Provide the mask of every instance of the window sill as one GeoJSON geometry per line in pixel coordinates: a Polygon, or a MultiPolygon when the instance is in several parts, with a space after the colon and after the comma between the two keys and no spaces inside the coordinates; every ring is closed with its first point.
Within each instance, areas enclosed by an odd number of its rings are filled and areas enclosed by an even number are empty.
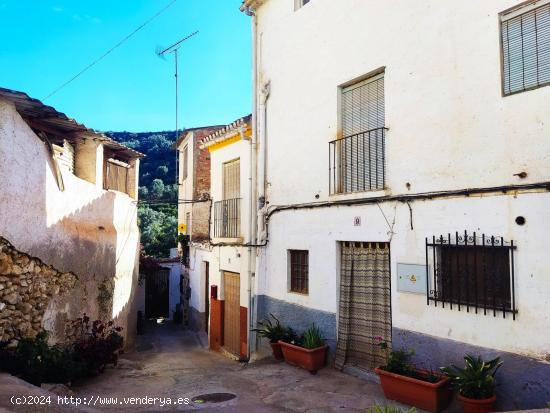
{"type": "Polygon", "coordinates": [[[344,200],[362,199],[369,198],[375,198],[380,197],[387,196],[391,195],[391,190],[388,188],[384,188],[386,189],[366,191],[357,192],[341,193],[333,194],[329,195],[329,200],[333,201],[344,200]]]}
{"type": "Polygon", "coordinates": [[[235,238],[213,238],[212,241],[213,244],[223,243],[226,244],[242,244],[243,242],[243,237],[237,237],[235,238]]]}

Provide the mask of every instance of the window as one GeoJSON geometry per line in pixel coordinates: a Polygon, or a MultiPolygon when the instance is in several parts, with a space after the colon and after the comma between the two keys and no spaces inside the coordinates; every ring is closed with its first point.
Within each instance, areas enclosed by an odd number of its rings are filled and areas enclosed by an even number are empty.
{"type": "Polygon", "coordinates": [[[183,150],[182,157],[182,180],[184,180],[187,178],[188,172],[188,146],[185,146],[183,150]]]}
{"type": "Polygon", "coordinates": [[[214,236],[222,238],[235,238],[240,237],[240,160],[237,159],[232,161],[224,163],[222,167],[223,169],[223,200],[214,203],[214,236]]]}
{"type": "Polygon", "coordinates": [[[503,77],[503,94],[508,95],[536,88],[550,84],[550,0],[545,0],[531,3],[525,6],[508,11],[501,14],[502,73],[503,77]]]}
{"type": "Polygon", "coordinates": [[[297,10],[304,6],[310,2],[310,0],[295,0],[295,10],[297,10]]]}
{"type": "Polygon", "coordinates": [[[331,142],[329,147],[330,179],[330,190],[331,194],[385,189],[385,121],[384,78],[382,73],[365,80],[343,88],[341,98],[341,122],[343,137],[331,142]]]}
{"type": "Polygon", "coordinates": [[[495,316],[501,312],[505,318],[507,313],[513,313],[515,319],[514,278],[513,260],[514,248],[513,242],[507,243],[501,238],[474,235],[465,233],[457,234],[445,236],[433,237],[431,242],[426,238],[426,252],[427,268],[431,269],[431,275],[428,279],[428,304],[447,306],[451,309],[455,308],[461,311],[491,313],[495,316]]]}
{"type": "Polygon", "coordinates": [[[303,294],[308,294],[308,250],[289,250],[290,266],[290,291],[303,294]]]}
{"type": "Polygon", "coordinates": [[[114,190],[122,192],[128,194],[128,182],[130,165],[127,163],[117,159],[112,158],[108,158],[105,162],[104,171],[105,169],[104,180],[104,189],[110,190],[114,190]]]}
{"type": "Polygon", "coordinates": [[[63,140],[62,145],[52,144],[52,148],[53,152],[55,158],[58,163],[66,168],[72,173],[74,173],[74,167],[75,161],[74,148],[67,140],[63,140]]]}

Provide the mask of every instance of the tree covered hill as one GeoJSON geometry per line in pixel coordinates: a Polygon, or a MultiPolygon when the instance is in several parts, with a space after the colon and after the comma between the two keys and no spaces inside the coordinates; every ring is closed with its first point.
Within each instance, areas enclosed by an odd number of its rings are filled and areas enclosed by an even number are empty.
{"type": "Polygon", "coordinates": [[[163,204],[149,205],[145,202],[140,204],[138,210],[139,225],[141,232],[141,241],[146,254],[156,257],[168,257],[170,248],[176,247],[177,225],[177,200],[176,167],[176,153],[173,147],[176,139],[174,131],[164,131],[162,132],[105,132],[109,137],[138,151],[143,153],[147,156],[141,160],[140,167],[139,195],[141,201],[167,201],[163,204]]]}

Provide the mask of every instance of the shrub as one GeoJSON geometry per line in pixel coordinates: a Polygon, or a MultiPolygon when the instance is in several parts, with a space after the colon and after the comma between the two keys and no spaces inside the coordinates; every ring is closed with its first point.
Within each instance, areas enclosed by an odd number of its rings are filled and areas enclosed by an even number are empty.
{"type": "Polygon", "coordinates": [[[414,407],[408,408],[402,408],[393,406],[385,405],[373,405],[368,410],[367,408],[366,413],[416,413],[416,409],[414,407]]]}
{"type": "Polygon", "coordinates": [[[302,339],[302,346],[307,349],[312,349],[320,347],[324,345],[325,341],[319,328],[313,323],[303,334],[302,339]]]}
{"type": "Polygon", "coordinates": [[[271,343],[275,343],[281,340],[286,342],[290,342],[296,338],[296,334],[290,327],[286,327],[282,325],[278,319],[272,314],[270,314],[271,319],[269,319],[258,322],[260,328],[251,330],[257,332],[259,336],[268,339],[271,343]]]}
{"type": "Polygon", "coordinates": [[[495,387],[495,376],[498,370],[503,363],[499,357],[489,361],[485,361],[479,356],[466,355],[464,358],[466,367],[462,368],[452,365],[441,369],[446,375],[450,377],[452,383],[464,397],[472,399],[481,400],[489,398],[494,395],[495,387]]]}
{"type": "Polygon", "coordinates": [[[103,372],[107,364],[117,365],[118,356],[122,349],[123,345],[123,338],[120,334],[122,327],[115,326],[112,320],[106,323],[100,320],[90,322],[90,318],[85,313],[82,317],[74,321],[73,320],[71,336],[73,350],[77,353],[79,357],[85,361],[89,374],[97,374],[103,372]]]}
{"type": "Polygon", "coordinates": [[[85,376],[87,371],[86,363],[80,358],[69,348],[58,344],[52,346],[48,345],[48,333],[42,330],[34,339],[30,338],[24,338],[20,340],[16,348],[10,349],[3,345],[0,349],[0,369],[23,379],[24,380],[36,385],[49,382],[58,383],[69,383],[85,376]]]}

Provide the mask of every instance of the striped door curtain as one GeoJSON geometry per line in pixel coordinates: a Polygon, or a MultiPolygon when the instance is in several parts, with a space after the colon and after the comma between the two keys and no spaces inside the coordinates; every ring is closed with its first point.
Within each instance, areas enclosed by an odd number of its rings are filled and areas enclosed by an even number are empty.
{"type": "Polygon", "coordinates": [[[379,341],[376,337],[382,337],[391,344],[391,295],[390,287],[389,244],[373,242],[341,242],[341,270],[339,312],[338,337],[335,366],[340,369],[350,366],[357,367],[364,370],[371,370],[386,363],[386,352],[379,347],[379,341]]]}

